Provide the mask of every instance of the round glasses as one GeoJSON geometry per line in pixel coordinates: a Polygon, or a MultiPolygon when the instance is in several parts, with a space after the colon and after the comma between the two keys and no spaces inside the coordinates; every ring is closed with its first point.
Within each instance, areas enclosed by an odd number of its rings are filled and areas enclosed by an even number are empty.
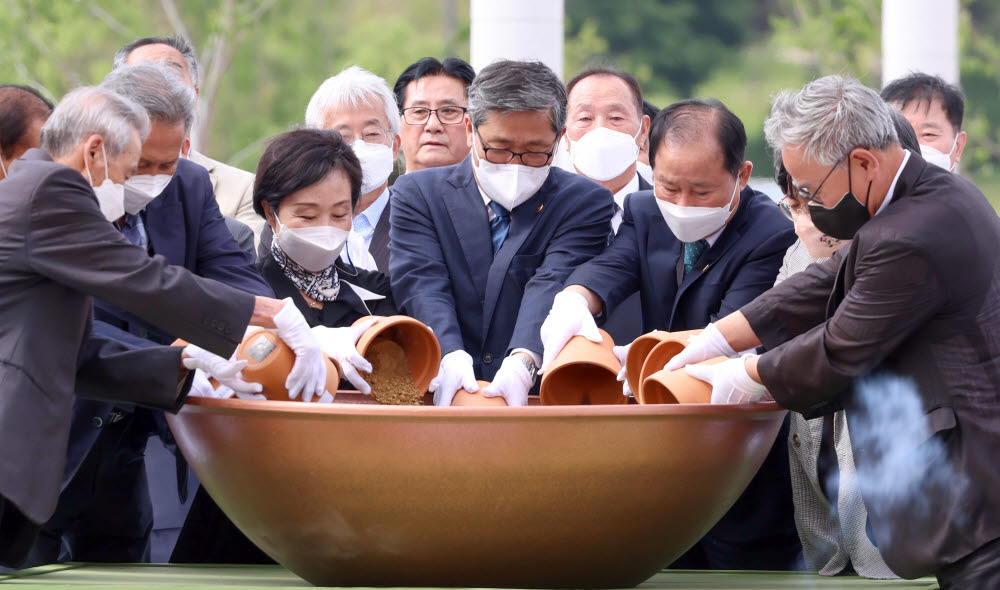
{"type": "Polygon", "coordinates": [[[350,144],[357,139],[361,139],[365,142],[371,144],[387,144],[391,134],[391,130],[374,125],[364,127],[361,131],[360,137],[355,136],[346,131],[340,131],[341,135],[345,142],[350,144]]]}
{"type": "Polygon", "coordinates": [[[523,165],[531,167],[542,167],[549,161],[553,154],[555,149],[555,144],[550,152],[538,152],[532,151],[520,153],[505,149],[492,148],[485,145],[477,130],[474,129],[475,133],[484,152],[486,161],[496,164],[505,164],[509,163],[517,156],[523,165]]]}
{"type": "Polygon", "coordinates": [[[441,124],[446,125],[454,125],[463,122],[467,108],[458,106],[446,106],[435,109],[431,109],[424,107],[411,107],[402,109],[402,118],[407,124],[414,125],[422,125],[428,122],[432,113],[436,116],[441,124]]]}

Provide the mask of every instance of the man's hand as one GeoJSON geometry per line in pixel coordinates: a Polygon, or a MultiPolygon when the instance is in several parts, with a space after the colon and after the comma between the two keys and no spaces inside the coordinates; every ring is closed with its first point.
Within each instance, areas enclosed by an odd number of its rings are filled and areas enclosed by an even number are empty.
{"type": "Polygon", "coordinates": [[[516,353],[506,357],[490,385],[484,388],[482,395],[486,397],[503,397],[506,401],[508,406],[523,406],[527,405],[528,394],[533,384],[531,376],[528,369],[516,353]]]}
{"type": "Polygon", "coordinates": [[[321,350],[320,345],[302,314],[296,307],[291,298],[285,298],[283,306],[273,319],[279,337],[292,349],[296,356],[294,365],[286,380],[285,385],[291,399],[296,399],[301,393],[303,401],[308,402],[315,396],[321,396],[326,388],[326,377],[327,373],[326,362],[321,350]]]}
{"type": "Polygon", "coordinates": [[[572,337],[580,335],[596,343],[602,342],[602,337],[591,312],[586,298],[578,292],[571,290],[564,290],[555,296],[552,307],[541,327],[540,334],[543,347],[542,365],[539,372],[544,372],[555,358],[562,350],[572,337]]]}
{"type": "Polygon", "coordinates": [[[241,371],[246,365],[247,361],[228,360],[205,350],[193,344],[189,344],[184,347],[182,358],[182,365],[189,370],[201,370],[207,384],[207,377],[213,377],[221,384],[236,392],[246,394],[254,394],[260,392],[262,388],[261,384],[248,382],[243,379],[241,371]]]}
{"type": "Polygon", "coordinates": [[[711,404],[736,404],[762,401],[767,393],[765,386],[751,378],[746,367],[746,362],[756,362],[755,358],[749,356],[729,360],[713,365],[689,365],[685,367],[688,374],[692,377],[707,382],[712,385],[712,391],[711,404]]]}
{"type": "Polygon", "coordinates": [[[437,376],[430,383],[429,390],[434,393],[433,400],[435,406],[450,406],[456,392],[461,388],[471,393],[478,391],[479,387],[474,372],[472,357],[463,350],[456,350],[447,354],[442,358],[437,376]]]}
{"type": "Polygon", "coordinates": [[[688,365],[696,364],[706,360],[722,356],[729,357],[734,357],[738,354],[729,344],[714,324],[709,324],[701,333],[691,338],[684,350],[672,358],[665,366],[665,370],[676,370],[688,365]]]}
{"type": "Polygon", "coordinates": [[[335,360],[338,364],[344,377],[362,393],[367,395],[371,393],[371,387],[360,375],[359,370],[368,373],[372,372],[372,365],[357,350],[356,346],[361,335],[379,320],[373,318],[356,326],[333,328],[322,326],[313,327],[312,331],[319,342],[323,352],[335,360]]]}

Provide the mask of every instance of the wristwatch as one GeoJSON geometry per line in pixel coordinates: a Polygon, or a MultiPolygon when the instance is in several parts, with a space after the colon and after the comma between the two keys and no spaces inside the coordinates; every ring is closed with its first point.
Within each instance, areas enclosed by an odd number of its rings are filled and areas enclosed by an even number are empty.
{"type": "Polygon", "coordinates": [[[533,360],[524,354],[516,354],[515,358],[524,365],[528,372],[533,387],[537,378],[537,373],[538,369],[533,360]]]}

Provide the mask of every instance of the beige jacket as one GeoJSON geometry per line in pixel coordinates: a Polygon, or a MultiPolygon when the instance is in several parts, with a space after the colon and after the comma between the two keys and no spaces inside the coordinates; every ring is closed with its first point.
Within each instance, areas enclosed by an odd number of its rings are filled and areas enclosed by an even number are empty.
{"type": "Polygon", "coordinates": [[[249,172],[227,165],[212,159],[192,149],[189,154],[190,160],[206,168],[210,176],[218,205],[223,215],[234,218],[250,227],[254,234],[255,243],[259,243],[260,233],[265,222],[253,209],[253,191],[254,175],[249,172]]]}

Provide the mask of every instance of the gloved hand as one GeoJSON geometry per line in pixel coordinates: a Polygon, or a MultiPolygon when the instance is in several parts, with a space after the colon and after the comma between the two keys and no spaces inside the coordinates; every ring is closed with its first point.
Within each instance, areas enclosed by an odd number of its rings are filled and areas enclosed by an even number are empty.
{"type": "MultiPolygon", "coordinates": [[[[208,377],[202,370],[195,369],[190,388],[188,392],[188,397],[196,397],[219,398],[217,391],[209,381],[208,377]]],[[[233,390],[229,389],[230,393],[233,390]]]]}
{"type": "Polygon", "coordinates": [[[284,307],[274,316],[274,323],[279,337],[292,349],[296,356],[293,367],[286,380],[285,386],[289,393],[289,399],[296,399],[301,392],[303,402],[310,402],[314,396],[322,395],[326,388],[325,384],[327,371],[326,362],[319,344],[302,314],[296,307],[291,298],[286,298],[284,307]]]}
{"type": "Polygon", "coordinates": [[[471,393],[478,391],[479,387],[475,377],[472,357],[463,350],[456,350],[447,354],[442,358],[438,374],[430,383],[429,390],[434,393],[433,400],[435,406],[450,406],[456,392],[461,388],[471,393]]]}
{"type": "Polygon", "coordinates": [[[373,318],[356,326],[333,328],[322,326],[313,327],[312,331],[319,342],[323,352],[335,360],[340,367],[342,375],[347,380],[362,393],[367,395],[371,393],[371,386],[359,375],[359,370],[369,373],[372,371],[372,365],[358,353],[356,346],[361,335],[379,320],[373,318]]]}
{"type": "Polygon", "coordinates": [[[189,357],[182,360],[183,366],[190,370],[200,370],[206,374],[206,382],[208,377],[214,377],[219,383],[228,387],[237,392],[244,393],[256,393],[262,391],[262,386],[257,383],[251,383],[243,380],[241,370],[246,366],[247,361],[228,360],[205,350],[193,344],[188,344],[184,349],[183,354],[189,357]]]}
{"type": "Polygon", "coordinates": [[[627,379],[626,366],[627,355],[631,345],[617,346],[613,347],[613,352],[619,361],[622,367],[617,376],[617,381],[624,383],[623,384],[623,396],[628,397],[634,397],[633,392],[627,379]]]}
{"type": "Polygon", "coordinates": [[[490,385],[484,388],[482,395],[486,397],[503,397],[506,401],[508,406],[527,406],[528,395],[533,383],[529,372],[521,360],[512,355],[505,358],[500,368],[494,377],[490,385]]]}
{"type": "Polygon", "coordinates": [[[539,372],[544,372],[573,336],[581,335],[595,343],[601,343],[602,337],[590,311],[586,300],[581,294],[570,291],[562,291],[555,296],[552,306],[540,330],[540,335],[543,347],[543,355],[542,362],[539,372]]]}
{"type": "Polygon", "coordinates": [[[674,370],[720,356],[731,357],[737,356],[737,352],[732,348],[718,329],[711,323],[701,333],[691,338],[683,351],[672,358],[665,366],[665,370],[674,370]]]}
{"type": "Polygon", "coordinates": [[[767,392],[765,386],[757,382],[750,377],[745,367],[746,357],[732,359],[713,365],[688,365],[684,368],[690,376],[708,383],[712,385],[711,404],[735,404],[761,401],[767,392]]]}
{"type": "Polygon", "coordinates": [[[239,399],[248,400],[267,400],[266,396],[261,393],[247,393],[237,392],[225,385],[221,385],[216,391],[216,396],[220,398],[227,399],[234,396],[239,399]]]}

